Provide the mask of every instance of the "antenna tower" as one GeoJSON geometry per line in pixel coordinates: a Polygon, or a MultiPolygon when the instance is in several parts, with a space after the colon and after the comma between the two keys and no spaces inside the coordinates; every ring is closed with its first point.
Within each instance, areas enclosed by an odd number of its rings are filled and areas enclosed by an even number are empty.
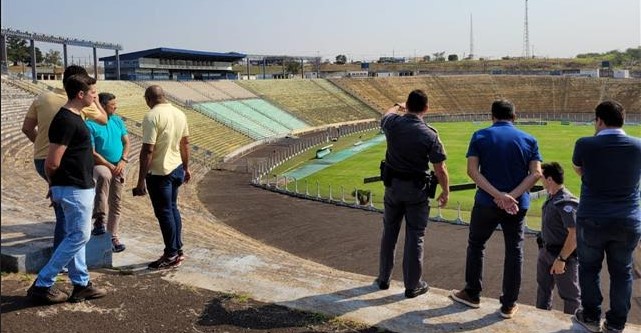
{"type": "Polygon", "coordinates": [[[474,45],[473,26],[473,21],[472,14],[470,14],[470,46],[469,59],[473,59],[474,57],[474,45]]]}
{"type": "Polygon", "coordinates": [[[523,47],[523,55],[526,59],[531,57],[530,48],[529,33],[528,12],[528,0],[525,0],[525,15],[524,26],[523,47]]]}

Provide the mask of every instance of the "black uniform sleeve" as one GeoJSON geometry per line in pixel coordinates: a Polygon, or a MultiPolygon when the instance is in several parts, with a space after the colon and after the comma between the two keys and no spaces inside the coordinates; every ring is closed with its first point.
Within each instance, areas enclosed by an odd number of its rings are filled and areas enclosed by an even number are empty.
{"type": "Polygon", "coordinates": [[[431,163],[440,163],[446,160],[447,158],[445,150],[443,145],[438,135],[438,134],[435,133],[433,137],[434,138],[434,142],[432,145],[428,155],[429,159],[431,163]]]}
{"type": "Polygon", "coordinates": [[[576,225],[576,218],[577,204],[573,202],[567,201],[557,201],[554,205],[560,216],[562,221],[565,228],[574,228],[576,225]]]}

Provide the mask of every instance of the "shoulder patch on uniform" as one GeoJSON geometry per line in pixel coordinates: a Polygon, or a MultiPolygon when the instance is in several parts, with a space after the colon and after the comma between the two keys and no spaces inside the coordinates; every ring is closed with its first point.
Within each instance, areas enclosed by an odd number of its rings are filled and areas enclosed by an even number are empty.
{"type": "Polygon", "coordinates": [[[563,211],[565,211],[567,213],[571,213],[574,209],[574,207],[570,205],[567,205],[563,207],[563,211]]]}

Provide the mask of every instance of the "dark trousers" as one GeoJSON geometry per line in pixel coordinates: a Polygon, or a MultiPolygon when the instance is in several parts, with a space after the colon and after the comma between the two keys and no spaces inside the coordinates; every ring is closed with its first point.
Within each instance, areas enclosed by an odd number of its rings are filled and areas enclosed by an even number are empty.
{"type": "Polygon", "coordinates": [[[641,237],[641,221],[635,219],[599,218],[579,218],[577,220],[577,251],[579,258],[579,279],[582,297],[581,303],[586,317],[592,319],[598,319],[601,315],[601,304],[603,299],[600,287],[600,273],[604,257],[606,258],[610,279],[610,309],[605,316],[609,326],[618,329],[623,329],[627,320],[627,316],[630,310],[633,279],[632,270],[632,254],[641,237]]]}
{"type": "Polygon", "coordinates": [[[499,224],[504,234],[505,252],[501,301],[502,305],[510,307],[515,304],[519,295],[521,282],[523,255],[524,227],[524,220],[527,210],[521,210],[515,215],[510,215],[506,212],[496,207],[486,207],[475,204],[472,210],[468,242],[465,277],[466,281],[465,289],[470,296],[477,297],[482,290],[482,279],[485,244],[499,224]]]}
{"type": "Polygon", "coordinates": [[[567,260],[565,267],[566,271],[562,274],[551,274],[550,271],[553,264],[558,255],[550,252],[545,248],[540,248],[537,263],[537,296],[536,307],[541,309],[550,310],[552,306],[553,290],[556,284],[559,295],[564,302],[564,313],[573,315],[580,304],[580,292],[578,278],[578,262],[576,256],[570,256],[567,260]]]}
{"type": "Polygon", "coordinates": [[[167,175],[148,175],[146,178],[147,189],[151,200],[155,215],[158,220],[163,238],[165,247],[164,252],[165,256],[174,256],[182,247],[181,233],[182,227],[182,223],[180,213],[177,206],[178,191],[184,180],[184,171],[181,165],[167,175]]]}
{"type": "Polygon", "coordinates": [[[393,179],[391,185],[385,189],[384,204],[383,232],[381,241],[379,273],[378,280],[389,282],[394,264],[395,249],[403,218],[406,220],[404,253],[403,260],[403,269],[404,285],[406,289],[414,289],[420,286],[422,275],[425,230],[427,225],[429,214],[428,198],[422,182],[393,179]]]}
{"type": "MultiPolygon", "coordinates": [[[[63,210],[61,204],[57,202],[52,202],[53,207],[56,219],[54,231],[53,246],[53,250],[55,251],[64,238],[66,233],[65,230],[65,219],[63,210]]],[[[37,172],[46,182],[47,179],[44,168],[45,159],[34,159],[34,165],[37,172]]]]}

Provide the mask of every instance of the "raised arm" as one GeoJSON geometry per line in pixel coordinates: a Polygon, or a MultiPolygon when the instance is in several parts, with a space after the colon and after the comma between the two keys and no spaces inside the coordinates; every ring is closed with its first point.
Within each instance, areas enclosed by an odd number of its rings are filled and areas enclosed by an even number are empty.
{"type": "Polygon", "coordinates": [[[395,103],[394,106],[393,106],[386,111],[384,115],[386,115],[390,113],[393,113],[401,115],[405,113],[406,107],[405,108],[405,103],[395,103]]]}

